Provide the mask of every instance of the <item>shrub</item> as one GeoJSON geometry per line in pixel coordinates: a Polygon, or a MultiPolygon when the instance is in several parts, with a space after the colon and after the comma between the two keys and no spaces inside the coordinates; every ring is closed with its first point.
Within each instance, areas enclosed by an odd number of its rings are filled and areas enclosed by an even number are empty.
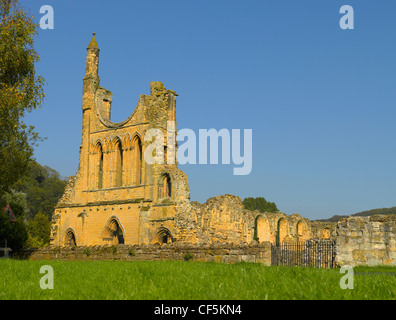
{"type": "Polygon", "coordinates": [[[192,260],[193,256],[192,254],[187,252],[188,253],[185,253],[184,257],[184,261],[188,261],[192,260]]]}

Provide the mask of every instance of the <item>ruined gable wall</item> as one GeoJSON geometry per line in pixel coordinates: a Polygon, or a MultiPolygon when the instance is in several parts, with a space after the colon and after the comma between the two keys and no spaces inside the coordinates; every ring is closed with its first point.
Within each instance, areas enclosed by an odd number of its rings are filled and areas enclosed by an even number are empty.
{"type": "Polygon", "coordinates": [[[225,195],[211,198],[207,200],[205,204],[197,208],[197,222],[201,229],[203,229],[210,242],[231,242],[236,243],[245,242],[249,242],[253,239],[254,227],[254,219],[253,214],[245,209],[240,198],[232,195],[227,194],[225,195]]]}

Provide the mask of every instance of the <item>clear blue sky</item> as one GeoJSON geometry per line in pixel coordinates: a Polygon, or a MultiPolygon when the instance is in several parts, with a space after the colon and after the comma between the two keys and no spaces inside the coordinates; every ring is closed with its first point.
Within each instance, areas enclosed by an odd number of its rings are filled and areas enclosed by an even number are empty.
{"type": "Polygon", "coordinates": [[[23,0],[22,4],[32,12],[39,22],[41,5],[51,4],[55,11],[55,30],[40,30],[36,45],[41,58],[37,71],[46,79],[46,100],[42,109],[29,115],[26,122],[34,125],[40,134],[48,138],[35,152],[36,160],[57,170],[65,177],[77,172],[81,130],[82,79],[85,71],[85,53],[93,31],[100,47],[100,84],[113,92],[112,121],[117,122],[126,119],[136,106],[140,94],[149,94],[150,81],[162,81],[166,87],[178,92],[177,109],[178,129],[253,129],[253,170],[249,176],[233,176],[233,165],[189,165],[179,166],[188,174],[192,200],[203,202],[210,197],[228,193],[242,197],[261,196],[275,202],[280,210],[288,214],[297,213],[311,219],[330,217],[334,214],[349,214],[373,208],[396,206],[396,1],[285,0],[269,1],[200,0],[134,1],[69,0],[65,1],[23,0]],[[340,7],[346,4],[352,5],[355,12],[355,30],[343,30],[339,27],[340,7]]]}

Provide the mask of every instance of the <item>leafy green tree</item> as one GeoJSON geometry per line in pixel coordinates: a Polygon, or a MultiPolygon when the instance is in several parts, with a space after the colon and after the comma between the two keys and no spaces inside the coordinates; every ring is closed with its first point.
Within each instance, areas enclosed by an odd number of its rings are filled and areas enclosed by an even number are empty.
{"type": "Polygon", "coordinates": [[[28,210],[27,217],[29,221],[34,218],[36,214],[40,211],[47,216],[48,219],[51,220],[54,208],[64,191],[67,181],[61,178],[59,173],[55,170],[47,166],[41,166],[38,162],[33,162],[30,167],[28,175],[25,176],[16,183],[13,187],[17,191],[25,193],[27,196],[27,202],[28,210]]]}
{"type": "Polygon", "coordinates": [[[10,204],[15,215],[18,217],[24,218],[29,209],[28,206],[27,198],[27,194],[23,192],[14,190],[15,189],[10,189],[10,191],[6,193],[5,192],[2,203],[4,204],[3,208],[6,204],[10,204]]]}
{"type": "Polygon", "coordinates": [[[38,27],[34,22],[32,17],[27,15],[22,9],[17,0],[0,0],[0,197],[27,171],[33,155],[33,149],[41,139],[31,126],[27,126],[23,121],[25,113],[30,112],[41,106],[44,98],[43,85],[44,81],[42,77],[36,75],[35,64],[39,61],[39,57],[34,48],[34,38],[37,33],[38,27]]]}
{"type": "Polygon", "coordinates": [[[51,220],[54,208],[62,194],[66,185],[66,181],[62,179],[57,171],[46,166],[42,166],[36,162],[34,160],[29,167],[29,173],[21,179],[7,192],[0,199],[0,209],[3,210],[9,203],[17,219],[17,223],[7,222],[7,216],[3,214],[4,223],[1,228],[0,237],[0,246],[4,244],[6,238],[9,244],[15,244],[13,250],[17,250],[24,246],[31,247],[41,247],[49,244],[50,238],[50,234],[51,220]]]}
{"type": "Polygon", "coordinates": [[[275,203],[266,201],[266,199],[262,197],[252,198],[254,197],[247,197],[249,198],[245,198],[242,202],[245,208],[252,211],[258,210],[260,212],[277,212],[279,211],[275,203]]]}
{"type": "Polygon", "coordinates": [[[40,211],[35,216],[29,223],[29,235],[27,245],[29,247],[41,247],[49,244],[50,240],[50,232],[51,222],[45,214],[40,211]]]}

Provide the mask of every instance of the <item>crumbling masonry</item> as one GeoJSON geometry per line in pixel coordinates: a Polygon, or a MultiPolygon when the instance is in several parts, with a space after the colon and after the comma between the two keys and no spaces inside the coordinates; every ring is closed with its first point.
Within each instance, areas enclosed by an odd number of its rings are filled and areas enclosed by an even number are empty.
{"type": "Polygon", "coordinates": [[[191,202],[187,177],[175,164],[147,164],[143,157],[147,146],[144,137],[148,129],[160,129],[168,143],[173,142],[168,147],[177,146],[174,135],[170,141],[167,135],[167,121],[175,121],[177,92],[166,89],[161,82],[152,82],[150,86],[150,95],[141,95],[134,111],[124,122],[114,123],[110,120],[112,97],[112,93],[100,86],[99,69],[99,49],[94,35],[87,49],[86,72],[83,82],[82,123],[82,143],[80,149],[80,160],[77,175],[70,178],[64,194],[56,207],[52,223],[51,244],[57,246],[78,246],[128,244],[183,243],[196,245],[214,243],[250,243],[255,241],[276,243],[288,240],[327,239],[334,237],[336,225],[309,221],[298,214],[288,216],[283,213],[267,213],[253,212],[245,209],[239,197],[228,195],[211,198],[204,204],[191,202]]]}

